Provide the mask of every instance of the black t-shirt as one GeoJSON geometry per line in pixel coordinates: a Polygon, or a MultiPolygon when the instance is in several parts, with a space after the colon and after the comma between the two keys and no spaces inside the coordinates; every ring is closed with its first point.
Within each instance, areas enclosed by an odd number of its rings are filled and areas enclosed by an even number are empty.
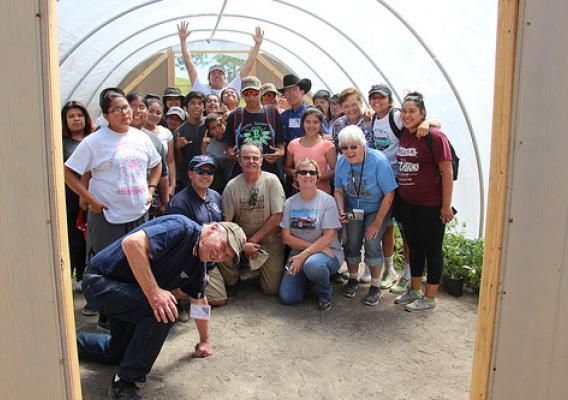
{"type": "MultiPolygon", "coordinates": [[[[244,144],[253,143],[262,146],[263,154],[270,154],[274,153],[274,147],[284,142],[280,117],[279,113],[273,109],[273,112],[267,112],[264,107],[259,113],[250,113],[244,109],[238,108],[229,114],[225,136],[225,142],[232,146],[237,145],[238,149],[244,144]],[[235,127],[235,122],[243,121],[235,127]],[[273,121],[267,121],[273,117],[273,121]]],[[[264,161],[262,165],[262,170],[273,173],[278,174],[278,169],[276,164],[270,164],[264,161]]],[[[240,166],[236,162],[234,177],[240,170],[240,166]]]]}
{"type": "MultiPolygon", "coordinates": [[[[206,265],[193,253],[193,249],[198,240],[201,230],[200,226],[183,215],[169,215],[154,219],[134,229],[129,234],[142,230],[146,233],[150,243],[150,267],[159,287],[165,290],[179,288],[189,295],[194,298],[204,298],[206,265]]],[[[96,254],[89,262],[89,268],[100,274],[110,277],[119,281],[133,283],[137,283],[121,246],[123,238],[120,238],[96,254]]]]}
{"type": "Polygon", "coordinates": [[[181,181],[184,187],[188,184],[187,167],[188,162],[195,156],[201,154],[201,147],[205,131],[204,121],[202,120],[198,125],[190,124],[188,120],[180,126],[176,131],[176,135],[184,137],[190,142],[180,150],[182,164],[177,166],[177,173],[176,175],[177,179],[181,181]]]}
{"type": "MultiPolygon", "coordinates": [[[[74,192],[65,184],[66,202],[66,207],[68,216],[74,216],[78,215],[79,211],[79,196],[74,192]]],[[[71,155],[73,153],[80,143],[81,142],[68,137],[63,137],[63,148],[64,162],[66,162],[71,155]]]]}

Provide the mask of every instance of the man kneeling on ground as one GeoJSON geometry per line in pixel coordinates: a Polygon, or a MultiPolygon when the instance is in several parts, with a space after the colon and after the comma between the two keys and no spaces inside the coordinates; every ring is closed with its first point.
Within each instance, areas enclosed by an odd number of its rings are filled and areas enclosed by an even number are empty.
{"type": "MultiPolygon", "coordinates": [[[[284,247],[280,236],[279,225],[285,200],[284,192],[280,181],[276,175],[261,170],[263,159],[261,150],[255,144],[245,144],[241,146],[238,160],[243,172],[229,182],[223,193],[222,198],[223,217],[225,221],[235,222],[242,227],[248,238],[244,248],[244,255],[252,269],[258,269],[260,273],[260,283],[262,291],[267,295],[277,295],[283,270],[284,258],[284,247]]],[[[227,299],[227,287],[235,287],[240,280],[239,263],[231,260],[217,265],[221,273],[216,277],[213,273],[210,278],[210,284],[207,288],[207,297],[218,300],[220,305],[222,299],[227,299]]]]}
{"type": "MultiPolygon", "coordinates": [[[[153,365],[178,314],[176,307],[177,302],[171,290],[180,289],[191,297],[192,304],[207,305],[205,294],[207,262],[224,262],[240,254],[244,247],[246,238],[241,228],[231,223],[213,223],[201,227],[183,215],[171,215],[158,218],[144,224],[98,253],[90,260],[83,279],[84,294],[89,304],[108,315],[110,323],[110,334],[77,333],[79,357],[84,360],[119,366],[109,389],[110,398],[120,398],[139,399],[135,382],[144,382],[153,365]]],[[[194,357],[206,357],[212,354],[207,320],[196,320],[200,340],[195,347],[194,357]]]]}

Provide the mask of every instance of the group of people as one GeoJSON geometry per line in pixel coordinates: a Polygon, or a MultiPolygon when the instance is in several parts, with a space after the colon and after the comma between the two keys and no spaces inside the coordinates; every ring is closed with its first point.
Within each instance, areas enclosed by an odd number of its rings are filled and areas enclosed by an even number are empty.
{"type": "Polygon", "coordinates": [[[312,83],[293,74],[285,75],[281,85],[262,82],[250,74],[264,35],[259,27],[254,34],[254,46],[241,72],[228,84],[223,66],[215,65],[209,69],[208,84],[201,82],[186,43],[190,32],[185,22],[178,27],[182,53],[193,87],[185,97],[178,88],[167,88],[162,96],[125,93],[118,87],[102,90],[99,100],[102,115],[94,125],[88,111],[80,102],[70,101],[62,109],[70,252],[77,281],[87,301],[86,315],[99,314],[100,322],[110,328],[110,335],[78,333],[79,357],[119,366],[108,393],[114,398],[137,398],[135,382],[143,382],[158,355],[172,324],[180,317],[180,302],[189,303],[200,334],[194,355],[200,358],[213,354],[207,328],[208,306],[223,306],[236,291],[243,266],[259,272],[261,290],[268,295],[278,295],[283,304],[299,304],[313,288],[318,311],[332,308],[332,282],[341,280],[340,269],[345,260],[348,278],[341,291],[347,298],[356,298],[360,281],[371,284],[362,302],[371,306],[379,304],[383,288],[399,294],[394,301],[409,311],[433,310],[442,270],[442,243],[445,224],[452,220],[452,152],[438,121],[427,120],[424,97],[416,91],[406,95],[400,109],[394,108],[391,89],[383,84],[372,85],[367,95],[372,110],[364,111],[362,93],[350,87],[333,96],[324,89],[312,95],[313,106],[304,102],[312,83]],[[400,277],[393,267],[395,219],[404,238],[406,266],[400,277]],[[426,262],[428,266],[426,291],[421,290],[426,262]],[[359,277],[362,247],[366,271],[359,277]]]}

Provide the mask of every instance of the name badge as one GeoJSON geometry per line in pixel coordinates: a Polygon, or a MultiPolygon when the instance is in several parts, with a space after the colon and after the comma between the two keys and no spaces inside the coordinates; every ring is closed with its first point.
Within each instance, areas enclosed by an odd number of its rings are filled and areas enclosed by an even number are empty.
{"type": "Polygon", "coordinates": [[[209,320],[210,318],[211,305],[197,305],[191,304],[190,309],[190,316],[192,319],[203,320],[209,320]]]}
{"type": "Polygon", "coordinates": [[[291,128],[300,128],[300,118],[290,118],[289,121],[288,127],[291,128]]]}

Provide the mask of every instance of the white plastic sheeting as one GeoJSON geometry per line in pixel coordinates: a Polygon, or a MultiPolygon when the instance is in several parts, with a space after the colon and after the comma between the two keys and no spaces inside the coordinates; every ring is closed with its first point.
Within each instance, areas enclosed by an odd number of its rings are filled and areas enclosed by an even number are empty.
{"type": "Polygon", "coordinates": [[[102,88],[116,85],[136,66],[152,55],[178,44],[176,24],[185,19],[190,20],[190,48],[223,49],[229,41],[244,47],[252,46],[252,33],[255,25],[262,25],[266,36],[260,50],[279,60],[301,77],[311,78],[314,90],[326,88],[335,93],[348,86],[356,86],[365,96],[372,83],[386,82],[395,90],[396,104],[407,90],[419,90],[424,94],[429,117],[440,121],[461,159],[459,180],[455,183],[454,204],[459,211],[458,218],[467,225],[467,234],[475,236],[481,233],[489,159],[497,2],[488,0],[473,2],[450,0],[425,1],[421,0],[389,1],[380,0],[332,1],[328,0],[292,1],[266,0],[228,0],[221,21],[210,45],[205,41],[211,34],[223,4],[222,0],[184,0],[96,1],[62,0],[58,2],[61,90],[62,101],[73,99],[83,101],[96,116],[99,112],[97,104],[98,94],[102,88]]]}

